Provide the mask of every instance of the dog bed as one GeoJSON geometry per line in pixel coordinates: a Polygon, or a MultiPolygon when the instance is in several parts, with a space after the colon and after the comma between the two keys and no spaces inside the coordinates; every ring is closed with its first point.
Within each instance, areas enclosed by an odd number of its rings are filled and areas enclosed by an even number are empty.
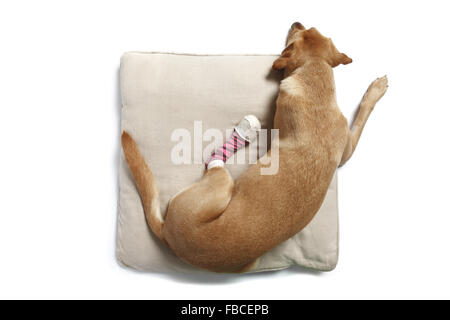
{"type": "MultiPolygon", "coordinates": [[[[221,129],[224,135],[227,129],[232,129],[246,114],[254,114],[259,118],[264,128],[271,128],[281,74],[270,70],[276,55],[204,55],[132,52],[123,55],[121,59],[120,78],[122,101],[122,128],[132,135],[151,168],[158,183],[160,192],[161,210],[165,212],[171,197],[200,178],[204,171],[204,164],[195,163],[195,154],[192,155],[192,164],[176,165],[171,160],[172,149],[177,142],[172,141],[171,136],[175,129],[187,129],[195,140],[194,121],[201,121],[202,133],[211,128],[221,129]]],[[[134,181],[121,151],[119,174],[119,194],[117,236],[117,258],[121,264],[141,271],[154,272],[205,272],[183,262],[152,234],[146,223],[141,201],[134,181]]],[[[322,207],[310,224],[298,234],[273,249],[262,257],[258,266],[252,272],[284,269],[296,265],[317,270],[329,271],[335,268],[338,257],[338,228],[337,177],[335,176],[330,186],[322,207]]],[[[226,164],[233,177],[237,178],[247,168],[248,164],[226,164]]],[[[248,152],[247,148],[237,152],[248,152]]]]}

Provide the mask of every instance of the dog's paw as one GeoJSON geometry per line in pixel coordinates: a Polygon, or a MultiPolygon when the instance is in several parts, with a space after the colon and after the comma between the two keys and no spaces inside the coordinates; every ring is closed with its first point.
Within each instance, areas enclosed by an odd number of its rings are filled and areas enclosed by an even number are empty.
{"type": "Polygon", "coordinates": [[[387,76],[384,76],[384,77],[376,79],[369,87],[363,99],[374,104],[383,97],[388,87],[388,81],[387,76]]]}

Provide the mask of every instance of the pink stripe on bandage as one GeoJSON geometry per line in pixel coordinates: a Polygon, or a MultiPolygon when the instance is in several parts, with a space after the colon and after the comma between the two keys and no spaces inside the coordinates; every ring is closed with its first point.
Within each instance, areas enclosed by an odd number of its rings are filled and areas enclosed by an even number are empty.
{"type": "Polygon", "coordinates": [[[247,141],[240,136],[236,131],[234,131],[231,137],[224,143],[222,147],[216,150],[211,156],[206,163],[206,167],[208,167],[208,165],[211,161],[216,160],[220,160],[224,162],[225,163],[236,151],[240,149],[246,145],[247,141]]]}
{"type": "Polygon", "coordinates": [[[228,158],[233,154],[231,153],[233,152],[229,151],[229,149],[223,149],[222,151],[226,156],[228,158]]]}
{"type": "Polygon", "coordinates": [[[231,150],[235,149],[235,144],[231,144],[228,142],[227,141],[224,145],[224,147],[228,149],[229,150],[231,150]]]}

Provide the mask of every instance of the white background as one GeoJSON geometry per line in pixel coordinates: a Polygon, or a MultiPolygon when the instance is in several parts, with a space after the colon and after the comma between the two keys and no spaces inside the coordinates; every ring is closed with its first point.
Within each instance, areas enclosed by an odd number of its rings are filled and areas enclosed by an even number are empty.
{"type": "Polygon", "coordinates": [[[17,1],[0,3],[0,298],[255,298],[450,298],[450,210],[449,187],[450,175],[449,132],[450,128],[449,81],[449,10],[447,1],[227,1],[17,1]],[[240,276],[211,275],[205,276],[142,274],[118,267],[114,252],[118,186],[119,120],[118,66],[121,53],[132,50],[207,53],[280,53],[290,24],[298,20],[308,27],[315,26],[325,35],[332,37],[337,47],[354,59],[353,64],[335,69],[338,101],[344,114],[350,118],[369,83],[378,76],[388,75],[391,86],[370,117],[354,157],[340,172],[340,261],[335,271],[323,274],[297,269],[267,274],[240,276]]]}

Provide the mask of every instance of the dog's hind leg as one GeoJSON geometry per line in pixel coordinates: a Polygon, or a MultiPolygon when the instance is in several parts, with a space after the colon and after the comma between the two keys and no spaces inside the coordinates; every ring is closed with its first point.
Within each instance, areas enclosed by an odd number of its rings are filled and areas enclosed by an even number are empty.
{"type": "Polygon", "coordinates": [[[189,219],[194,218],[197,223],[206,223],[217,219],[226,209],[231,199],[234,182],[227,169],[223,167],[215,167],[206,171],[200,180],[176,195],[170,201],[168,210],[167,219],[172,219],[176,215],[182,219],[189,219]]]}
{"type": "Polygon", "coordinates": [[[349,133],[347,145],[346,145],[341,161],[340,166],[344,165],[350,158],[354,152],[360,138],[363,129],[371,113],[374,108],[376,103],[382,98],[386,91],[388,87],[388,80],[386,76],[385,77],[379,78],[372,82],[372,83],[367,90],[359,106],[359,110],[356,117],[353,122],[349,133]]]}
{"type": "Polygon", "coordinates": [[[238,150],[245,147],[246,143],[250,143],[256,139],[257,132],[261,127],[260,121],[254,115],[246,115],[234,129],[232,136],[224,143],[222,147],[216,150],[206,162],[206,170],[201,180],[174,196],[169,203],[168,216],[172,216],[180,214],[186,216],[186,212],[190,213],[189,218],[195,217],[196,222],[203,223],[212,221],[218,218],[226,209],[230,201],[234,184],[228,170],[223,167],[228,158],[238,150]]]}

